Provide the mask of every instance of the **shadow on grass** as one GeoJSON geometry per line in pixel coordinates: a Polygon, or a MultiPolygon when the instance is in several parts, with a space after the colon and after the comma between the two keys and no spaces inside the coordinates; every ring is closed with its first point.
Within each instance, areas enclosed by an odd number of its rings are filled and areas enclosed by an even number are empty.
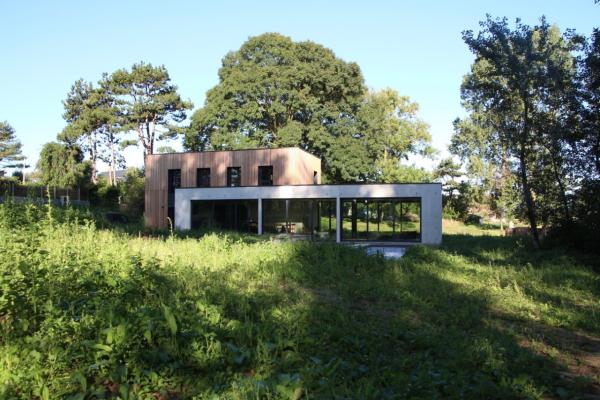
{"type": "MultiPolygon", "coordinates": [[[[401,262],[389,263],[378,257],[367,257],[360,250],[331,245],[296,243],[287,258],[265,264],[242,280],[232,281],[230,273],[240,266],[227,266],[221,270],[180,269],[177,275],[151,264],[138,263],[130,277],[116,290],[95,290],[104,297],[96,303],[99,314],[114,316],[104,329],[125,324],[128,332],[140,332],[136,338],[108,352],[97,351],[95,362],[105,360],[106,371],[90,377],[98,385],[133,388],[142,383],[168,398],[186,398],[201,392],[243,398],[289,397],[374,399],[397,398],[539,398],[547,396],[574,396],[588,390],[582,382],[560,379],[566,367],[559,361],[537,353],[523,344],[517,334],[499,323],[484,292],[474,292],[445,278],[443,271],[453,268],[452,262],[439,251],[425,248],[412,248],[401,262]],[[165,320],[164,307],[168,307],[176,322],[176,333],[165,320]],[[271,278],[256,286],[261,271],[270,271],[271,278]]],[[[531,329],[543,329],[537,323],[531,329]]]]}
{"type": "Polygon", "coordinates": [[[514,238],[446,237],[442,249],[412,247],[401,261],[391,262],[365,255],[361,250],[331,244],[293,243],[285,258],[259,263],[240,278],[232,278],[240,264],[236,262],[218,269],[166,264],[132,255],[128,265],[119,266],[119,275],[100,267],[93,254],[80,261],[87,268],[58,270],[49,275],[52,291],[39,303],[47,305],[31,318],[39,323],[3,338],[35,349],[41,354],[62,350],[51,366],[66,365],[69,371],[58,376],[81,376],[73,379],[56,377],[52,395],[80,394],[90,397],[114,397],[128,393],[164,399],[188,398],[199,394],[239,398],[351,398],[355,399],[436,398],[518,398],[575,397],[591,390],[585,381],[560,377],[568,369],[563,361],[537,351],[523,342],[523,329],[547,336],[554,331],[540,322],[497,315],[485,290],[473,290],[452,280],[450,272],[458,267],[447,253],[460,255],[485,265],[519,265],[530,258],[514,238]]]}

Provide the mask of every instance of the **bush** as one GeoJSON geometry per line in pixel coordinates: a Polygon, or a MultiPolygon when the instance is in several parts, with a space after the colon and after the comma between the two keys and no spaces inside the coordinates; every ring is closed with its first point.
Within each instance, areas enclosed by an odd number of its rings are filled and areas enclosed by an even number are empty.
{"type": "Polygon", "coordinates": [[[470,225],[481,225],[483,221],[483,217],[475,214],[469,214],[464,220],[465,224],[470,225]]]}
{"type": "Polygon", "coordinates": [[[121,207],[124,211],[133,216],[140,216],[144,213],[145,199],[145,188],[144,175],[142,170],[135,168],[129,168],[126,172],[124,180],[119,183],[119,190],[121,198],[121,207]]]}
{"type": "Polygon", "coordinates": [[[92,206],[113,209],[118,209],[119,203],[120,192],[117,186],[110,185],[107,179],[103,177],[99,177],[98,182],[90,191],[90,202],[92,206]]]}

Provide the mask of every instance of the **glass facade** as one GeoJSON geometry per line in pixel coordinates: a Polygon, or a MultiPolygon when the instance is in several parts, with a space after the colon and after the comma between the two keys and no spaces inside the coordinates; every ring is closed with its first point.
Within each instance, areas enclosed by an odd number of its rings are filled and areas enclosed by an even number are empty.
{"type": "Polygon", "coordinates": [[[229,230],[252,233],[258,233],[258,200],[196,200],[191,202],[191,229],[208,229],[229,230]]]}
{"type": "MultiPolygon", "coordinates": [[[[347,241],[413,241],[417,242],[421,240],[421,202],[419,198],[394,198],[376,199],[357,198],[353,199],[341,199],[342,232],[341,239],[347,241]]],[[[263,234],[283,234],[319,240],[336,240],[336,199],[262,199],[263,234]]],[[[233,230],[254,233],[258,233],[258,200],[194,200],[192,204],[191,229],[212,229],[233,230]]]]}
{"type": "Polygon", "coordinates": [[[342,240],[396,241],[420,241],[421,231],[421,204],[419,199],[393,198],[395,199],[342,199],[342,240]]]}
{"type": "Polygon", "coordinates": [[[263,232],[274,234],[286,234],[309,237],[316,240],[335,240],[336,227],[335,206],[335,199],[290,199],[284,200],[274,199],[270,200],[262,199],[263,215],[263,232]]]}

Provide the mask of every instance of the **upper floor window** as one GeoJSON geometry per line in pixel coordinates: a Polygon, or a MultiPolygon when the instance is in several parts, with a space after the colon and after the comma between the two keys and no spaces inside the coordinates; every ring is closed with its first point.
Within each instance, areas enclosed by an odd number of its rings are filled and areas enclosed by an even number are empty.
{"type": "Polygon", "coordinates": [[[261,186],[269,186],[273,185],[273,167],[271,166],[259,166],[258,169],[258,185],[261,186]]]}
{"type": "Polygon", "coordinates": [[[168,172],[168,193],[174,193],[176,188],[180,188],[181,186],[181,169],[169,169],[168,172]]]}
{"type": "Polygon", "coordinates": [[[197,179],[196,186],[199,187],[209,187],[211,186],[210,175],[211,172],[210,168],[198,168],[197,171],[197,179]]]}
{"type": "Polygon", "coordinates": [[[228,167],[227,170],[227,186],[230,187],[241,186],[241,167],[228,167]]]}

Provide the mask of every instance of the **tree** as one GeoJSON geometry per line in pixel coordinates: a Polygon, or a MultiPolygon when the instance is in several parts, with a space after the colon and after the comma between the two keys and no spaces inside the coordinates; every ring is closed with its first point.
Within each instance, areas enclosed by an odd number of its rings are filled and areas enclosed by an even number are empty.
{"type": "Polygon", "coordinates": [[[122,129],[122,117],[119,113],[118,102],[115,95],[111,92],[106,74],[99,83],[99,87],[95,88],[91,83],[87,83],[81,79],[75,82],[63,104],[65,109],[64,118],[68,123],[67,127],[58,135],[58,139],[69,145],[78,144],[88,155],[92,168],[91,179],[93,183],[97,184],[97,160],[105,161],[109,166],[109,184],[116,185],[116,168],[124,165],[124,159],[119,152],[122,129]]]}
{"type": "Polygon", "coordinates": [[[77,145],[70,145],[54,142],[49,142],[44,145],[41,151],[37,166],[41,182],[47,185],[62,187],[80,185],[84,185],[89,178],[87,175],[89,164],[83,162],[84,157],[83,152],[77,145]]]}
{"type": "Polygon", "coordinates": [[[119,189],[121,197],[121,201],[125,210],[131,214],[140,216],[139,215],[143,214],[145,203],[145,194],[144,175],[142,170],[135,168],[128,168],[125,174],[125,178],[119,185],[119,189]]]}
{"type": "Polygon", "coordinates": [[[586,43],[585,50],[585,54],[580,64],[582,68],[580,77],[582,88],[578,104],[587,106],[577,111],[579,115],[583,116],[581,123],[581,127],[578,145],[573,155],[579,162],[579,167],[587,178],[598,180],[600,179],[600,29],[596,28],[593,32],[591,36],[586,43]],[[589,168],[590,164],[594,168],[589,168]]]}
{"type": "Polygon", "coordinates": [[[106,86],[118,97],[120,112],[123,118],[123,129],[136,131],[138,139],[138,144],[142,145],[144,157],[154,153],[155,141],[174,137],[183,131],[173,123],[182,122],[186,117],[186,110],[192,108],[192,102],[182,100],[177,91],[177,86],[172,84],[167,69],[163,66],[155,67],[150,64],[142,62],[132,66],[131,71],[124,69],[119,70],[105,78],[106,86]]]}
{"type": "Polygon", "coordinates": [[[193,113],[191,130],[186,137],[186,146],[191,149],[211,148],[216,149],[275,147],[298,145],[320,156],[324,153],[329,143],[324,136],[316,133],[326,131],[333,134],[336,125],[355,112],[365,91],[362,75],[358,65],[338,59],[332,51],[312,42],[294,42],[289,38],[276,33],[268,33],[248,39],[238,51],[228,53],[223,60],[219,75],[220,82],[207,93],[204,107],[193,113]]]}
{"type": "Polygon", "coordinates": [[[539,246],[538,219],[534,194],[534,173],[551,166],[548,160],[538,163],[536,158],[549,152],[542,143],[547,132],[549,118],[558,123],[563,116],[563,110],[553,108],[552,98],[545,95],[560,96],[560,90],[569,91],[566,87],[572,81],[575,70],[572,54],[573,44],[563,36],[557,28],[549,25],[542,17],[541,24],[532,28],[517,20],[515,29],[511,31],[506,19],[493,19],[488,16],[487,20],[481,23],[482,30],[475,36],[472,31],[463,31],[463,38],[476,57],[470,72],[465,78],[461,87],[461,97],[468,110],[477,111],[480,125],[486,128],[494,137],[489,143],[505,145],[507,156],[516,160],[520,187],[535,246],[539,246]]]}
{"type": "Polygon", "coordinates": [[[5,121],[3,122],[0,121],[0,168],[15,168],[22,167],[22,163],[18,163],[26,158],[22,155],[22,145],[16,137],[15,131],[9,123],[5,121]]]}
{"type": "Polygon", "coordinates": [[[331,182],[378,181],[385,179],[380,164],[385,164],[387,170],[399,168],[399,160],[410,154],[429,151],[427,126],[417,118],[417,104],[389,89],[379,92],[368,92],[364,85],[362,74],[358,65],[337,58],[333,51],[313,42],[294,42],[288,37],[275,33],[268,33],[248,39],[239,50],[226,54],[219,72],[219,83],[208,92],[204,106],[193,114],[190,128],[186,134],[185,147],[190,150],[225,149],[296,146],[322,158],[325,177],[331,182]]]}
{"type": "Polygon", "coordinates": [[[426,177],[415,170],[407,175],[410,168],[400,163],[411,155],[431,156],[435,152],[430,145],[431,138],[428,125],[417,117],[419,105],[411,101],[408,96],[401,96],[397,91],[390,89],[386,89],[379,91],[368,91],[356,115],[358,126],[358,133],[364,136],[364,141],[368,154],[369,159],[374,167],[374,174],[368,177],[370,181],[392,182],[407,181],[401,178],[413,178],[408,182],[420,181],[426,177]]]}

